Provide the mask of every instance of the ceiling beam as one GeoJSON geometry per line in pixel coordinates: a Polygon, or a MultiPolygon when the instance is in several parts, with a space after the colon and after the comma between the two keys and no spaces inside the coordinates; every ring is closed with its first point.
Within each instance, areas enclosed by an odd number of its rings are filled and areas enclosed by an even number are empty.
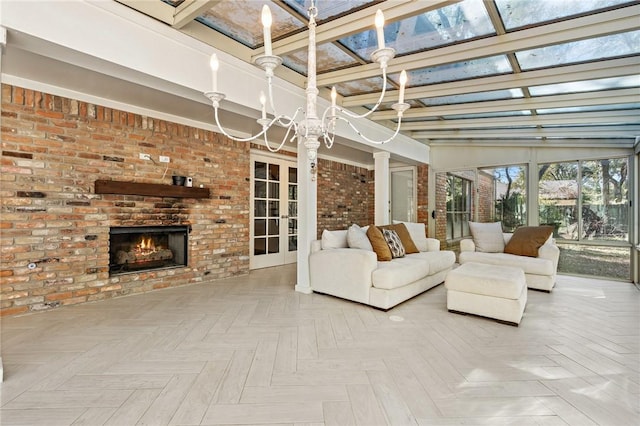
{"type": "MultiPolygon", "coordinates": [[[[419,99],[507,89],[589,80],[612,77],[618,77],[638,74],[640,63],[640,56],[599,61],[585,64],[570,65],[559,67],[524,72],[517,74],[509,74],[443,83],[411,88],[407,88],[405,92],[405,99],[419,99]]],[[[349,107],[375,103],[380,95],[377,93],[343,97],[342,106],[349,107]]],[[[397,98],[396,91],[388,91],[391,99],[397,98]]]]}
{"type": "Polygon", "coordinates": [[[599,124],[608,125],[631,124],[640,124],[640,115],[637,110],[620,110],[618,111],[603,111],[576,113],[564,113],[509,117],[500,117],[469,119],[448,120],[444,121],[440,120],[436,120],[420,122],[403,122],[402,131],[444,130],[449,129],[462,129],[490,127],[505,127],[557,125],[590,125],[599,124]]]}
{"type": "MultiPolygon", "coordinates": [[[[435,107],[412,108],[404,112],[403,117],[408,118],[439,117],[449,115],[457,115],[542,109],[604,105],[635,103],[639,101],[639,95],[637,87],[629,89],[619,89],[567,94],[543,96],[532,98],[523,98],[480,102],[460,104],[443,105],[435,107]]],[[[392,110],[374,112],[370,117],[374,120],[391,120],[397,117],[396,111],[392,110]]]]}
{"type": "Polygon", "coordinates": [[[504,138],[512,139],[525,138],[536,138],[540,137],[553,138],[592,138],[600,136],[606,138],[632,138],[640,134],[640,126],[626,126],[622,127],[608,126],[584,126],[582,127],[541,128],[509,129],[466,130],[432,131],[419,131],[411,132],[410,136],[415,139],[421,140],[430,139],[449,139],[504,138]]]}
{"type": "Polygon", "coordinates": [[[431,147],[466,147],[473,146],[506,148],[504,147],[531,147],[535,148],[548,147],[577,148],[586,148],[613,147],[623,149],[633,148],[633,138],[567,138],[563,139],[549,138],[531,138],[511,139],[506,141],[504,137],[493,139],[476,139],[474,140],[461,138],[451,139],[428,139],[427,144],[431,147]]]}
{"type": "MultiPolygon", "coordinates": [[[[398,73],[402,70],[422,69],[435,66],[536,48],[545,46],[635,30],[640,28],[640,22],[637,17],[640,16],[640,4],[610,11],[518,31],[512,32],[502,35],[479,39],[456,45],[443,47],[395,58],[389,64],[387,70],[388,74],[398,73]]],[[[375,77],[380,74],[379,66],[376,62],[369,64],[323,74],[318,77],[317,86],[328,86],[347,81],[375,77]]]]}
{"type": "Polygon", "coordinates": [[[173,16],[175,11],[174,7],[161,1],[153,2],[146,0],[116,0],[117,2],[129,7],[151,17],[161,21],[169,25],[171,25],[173,21],[173,16]]]}
{"type": "Polygon", "coordinates": [[[173,18],[172,27],[179,29],[181,28],[220,2],[222,0],[187,0],[175,8],[175,14],[173,18]]]}

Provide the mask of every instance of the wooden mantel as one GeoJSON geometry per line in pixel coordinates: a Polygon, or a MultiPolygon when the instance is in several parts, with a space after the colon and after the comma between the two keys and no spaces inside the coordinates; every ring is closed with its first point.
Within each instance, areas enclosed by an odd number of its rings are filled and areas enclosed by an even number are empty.
{"type": "Polygon", "coordinates": [[[113,194],[134,195],[179,198],[210,198],[210,188],[185,187],[184,186],[161,184],[128,182],[107,180],[95,180],[95,194],[113,194]]]}

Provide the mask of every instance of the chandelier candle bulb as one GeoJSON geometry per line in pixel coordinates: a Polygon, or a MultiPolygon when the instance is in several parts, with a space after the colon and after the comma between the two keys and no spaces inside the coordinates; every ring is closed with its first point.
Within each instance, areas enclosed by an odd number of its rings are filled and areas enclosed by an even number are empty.
{"type": "Polygon", "coordinates": [[[264,40],[265,56],[272,56],[271,36],[271,32],[272,18],[271,12],[268,6],[264,5],[262,9],[262,19],[264,40]]]}
{"type": "Polygon", "coordinates": [[[210,65],[212,72],[212,90],[213,92],[217,92],[217,73],[219,66],[219,62],[216,54],[212,54],[210,60],[210,65]]]}
{"type": "Polygon", "coordinates": [[[384,16],[382,10],[378,9],[375,16],[375,24],[377,32],[378,49],[385,49],[384,30],[384,16]]]}
{"type": "Polygon", "coordinates": [[[337,93],[334,85],[331,90],[331,117],[335,117],[336,113],[336,105],[337,93]]]}
{"type": "Polygon", "coordinates": [[[405,70],[402,70],[401,74],[400,75],[400,88],[399,99],[398,103],[402,104],[403,102],[404,104],[404,96],[405,88],[407,81],[407,75],[405,70]]]}
{"type": "Polygon", "coordinates": [[[261,106],[262,114],[261,118],[264,119],[266,119],[266,99],[265,95],[263,91],[261,91],[260,94],[260,98],[259,98],[261,106]]]}

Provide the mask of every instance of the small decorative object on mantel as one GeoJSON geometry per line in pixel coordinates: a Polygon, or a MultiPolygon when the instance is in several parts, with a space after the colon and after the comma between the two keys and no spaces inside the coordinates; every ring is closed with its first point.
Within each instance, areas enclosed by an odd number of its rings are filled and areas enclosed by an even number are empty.
{"type": "Polygon", "coordinates": [[[173,185],[183,186],[185,182],[186,178],[185,176],[173,175],[172,177],[173,185]]]}

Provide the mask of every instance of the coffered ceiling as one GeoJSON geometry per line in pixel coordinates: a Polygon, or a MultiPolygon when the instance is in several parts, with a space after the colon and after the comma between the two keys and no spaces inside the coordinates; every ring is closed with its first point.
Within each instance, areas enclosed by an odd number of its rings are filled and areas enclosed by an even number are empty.
{"type": "MultiPolygon", "coordinates": [[[[631,146],[640,134],[640,2],[621,0],[387,0],[317,0],[318,16],[317,39],[318,87],[326,98],[332,86],[337,88],[341,105],[357,112],[372,108],[384,83],[389,91],[379,110],[371,118],[388,127],[395,127],[396,113],[389,106],[397,101],[400,71],[405,69],[409,76],[405,97],[412,107],[404,114],[402,132],[412,138],[431,145],[459,142],[501,141],[507,144],[529,143],[533,140],[579,141],[583,144],[631,146]],[[378,64],[372,62],[369,55],[378,47],[373,21],[377,8],[385,12],[385,43],[396,50],[396,56],[389,64],[387,82],[381,80],[378,64]]],[[[273,53],[284,59],[275,74],[301,88],[305,87],[307,74],[307,11],[311,0],[118,0],[124,4],[175,29],[252,64],[255,57],[264,53],[260,11],[268,3],[273,14],[273,53]]]]}

